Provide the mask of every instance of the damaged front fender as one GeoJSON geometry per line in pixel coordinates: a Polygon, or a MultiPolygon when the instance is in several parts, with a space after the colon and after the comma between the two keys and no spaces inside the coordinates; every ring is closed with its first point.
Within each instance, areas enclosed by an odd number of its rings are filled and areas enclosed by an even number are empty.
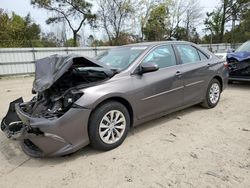
{"type": "Polygon", "coordinates": [[[24,152],[31,156],[35,157],[54,156],[65,155],[73,152],[89,144],[88,131],[88,121],[91,110],[84,108],[78,108],[74,106],[62,116],[54,119],[47,119],[43,117],[37,118],[38,117],[33,117],[22,110],[23,100],[20,98],[10,103],[7,115],[3,119],[1,125],[1,130],[5,133],[7,137],[16,140],[20,140],[24,152]]]}
{"type": "Polygon", "coordinates": [[[24,151],[31,156],[56,156],[71,153],[89,144],[88,129],[88,123],[91,110],[76,103],[84,94],[82,89],[98,85],[108,80],[118,72],[108,67],[88,58],[75,55],[68,55],[64,56],[54,55],[40,60],[36,62],[35,78],[32,92],[37,94],[30,101],[25,102],[20,98],[10,103],[9,109],[7,115],[2,119],[1,128],[8,138],[21,141],[24,151]]]}

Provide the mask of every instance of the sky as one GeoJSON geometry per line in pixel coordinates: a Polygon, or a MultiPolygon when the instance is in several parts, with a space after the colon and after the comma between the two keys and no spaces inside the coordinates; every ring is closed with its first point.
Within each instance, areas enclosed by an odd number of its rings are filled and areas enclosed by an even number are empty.
{"type": "MultiPolygon", "coordinates": [[[[0,0],[0,7],[10,13],[13,11],[17,14],[21,16],[25,16],[29,13],[34,21],[40,25],[41,25],[42,31],[45,32],[54,32],[59,29],[58,27],[54,26],[50,26],[46,25],[45,21],[48,17],[50,14],[48,11],[37,8],[35,8],[31,5],[30,4],[30,0],[0,0]]],[[[200,4],[203,10],[205,15],[206,12],[211,11],[217,6],[220,4],[220,0],[200,0],[200,4]]],[[[87,36],[93,32],[87,27],[81,33],[82,36],[83,34],[87,36]]],[[[100,36],[96,38],[102,38],[104,34],[100,33],[100,31],[96,31],[93,35],[98,35],[100,36]]],[[[202,28],[197,28],[198,32],[202,33],[202,28]]],[[[69,30],[67,30],[67,33],[69,33],[69,30]]],[[[88,1],[91,2],[91,0],[88,1]]]]}

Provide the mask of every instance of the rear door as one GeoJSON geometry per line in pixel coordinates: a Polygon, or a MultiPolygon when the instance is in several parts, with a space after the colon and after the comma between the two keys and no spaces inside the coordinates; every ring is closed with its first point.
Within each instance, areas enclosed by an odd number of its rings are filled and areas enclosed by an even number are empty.
{"type": "Polygon", "coordinates": [[[201,51],[193,46],[188,44],[175,44],[176,50],[179,55],[180,62],[182,67],[182,76],[184,87],[184,98],[183,105],[193,104],[194,103],[199,102],[204,98],[204,94],[206,91],[207,83],[209,80],[211,72],[209,69],[210,67],[209,59],[206,54],[205,54],[201,51]]]}
{"type": "Polygon", "coordinates": [[[154,72],[146,73],[142,75],[133,75],[132,78],[134,85],[136,89],[134,95],[136,103],[135,107],[137,114],[137,118],[139,119],[166,111],[176,108],[182,105],[183,99],[183,84],[181,78],[179,74],[181,67],[177,63],[175,54],[173,49],[171,45],[163,45],[165,46],[160,46],[151,51],[144,59],[141,64],[154,63],[159,66],[159,70],[154,72]]]}

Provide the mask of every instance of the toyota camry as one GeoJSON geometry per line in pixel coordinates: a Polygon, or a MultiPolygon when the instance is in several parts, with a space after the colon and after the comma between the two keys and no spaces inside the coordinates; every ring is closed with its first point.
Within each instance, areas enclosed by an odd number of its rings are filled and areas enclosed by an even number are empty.
{"type": "Polygon", "coordinates": [[[32,90],[34,97],[25,103],[21,97],[10,103],[9,109],[1,124],[1,128],[8,138],[19,140],[25,153],[34,157],[59,156],[70,154],[90,144],[94,148],[102,150],[111,150],[122,144],[126,137],[130,128],[170,113],[193,105],[200,104],[208,109],[216,106],[220,99],[221,92],[226,88],[228,80],[228,73],[227,64],[208,51],[199,47],[193,43],[176,41],[158,42],[134,44],[113,48],[93,59],[76,55],[55,55],[41,59],[35,62],[35,77],[32,90]]]}

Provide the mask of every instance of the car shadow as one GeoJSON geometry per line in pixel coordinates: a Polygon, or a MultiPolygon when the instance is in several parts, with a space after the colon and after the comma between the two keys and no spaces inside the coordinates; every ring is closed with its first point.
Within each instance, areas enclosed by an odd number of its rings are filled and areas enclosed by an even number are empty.
{"type": "MultiPolygon", "coordinates": [[[[24,154],[21,149],[17,143],[10,140],[4,138],[2,134],[0,136],[5,139],[0,139],[1,146],[0,147],[0,158],[2,162],[2,168],[0,168],[0,175],[8,173],[12,171],[21,166],[26,166],[30,167],[35,168],[43,166],[53,166],[58,165],[62,163],[73,161],[79,159],[84,159],[91,156],[96,155],[102,155],[107,152],[96,150],[88,146],[72,154],[63,157],[45,158],[32,158],[24,154]]],[[[157,119],[142,124],[136,127],[131,129],[128,135],[127,141],[122,144],[128,144],[131,137],[136,136],[140,134],[145,131],[150,131],[150,129],[154,129],[175,119],[181,119],[180,117],[184,116],[191,113],[195,111],[202,111],[207,109],[202,108],[198,105],[184,109],[180,111],[175,112],[157,119]]],[[[228,88],[231,90],[244,90],[248,91],[250,88],[250,82],[234,82],[233,84],[229,84],[228,88]]],[[[171,126],[171,122],[169,124],[165,126],[171,126]]],[[[109,152],[111,151],[106,151],[109,152]]]]}
{"type": "MultiPolygon", "coordinates": [[[[93,155],[102,155],[107,152],[111,152],[109,151],[101,151],[93,149],[90,145],[72,154],[65,156],[61,157],[45,158],[31,158],[32,160],[37,162],[34,162],[21,164],[24,166],[34,167],[47,166],[51,166],[58,165],[65,162],[77,160],[79,158],[87,158],[93,155]]],[[[178,119],[186,114],[193,113],[191,112],[206,110],[198,105],[197,105],[185,109],[180,111],[175,112],[157,119],[144,123],[131,129],[128,135],[127,140],[129,144],[129,138],[138,135],[145,131],[149,131],[150,129],[154,129],[159,126],[162,126],[162,124],[165,124],[171,121],[171,120],[178,119]]],[[[122,144],[126,144],[126,141],[125,143],[122,144]]],[[[171,125],[170,123],[169,126],[171,125]]]]}
{"type": "MultiPolygon", "coordinates": [[[[157,127],[167,123],[175,119],[179,119],[181,117],[191,113],[195,111],[200,111],[209,110],[204,108],[199,105],[195,105],[188,108],[162,116],[162,117],[143,123],[131,129],[128,135],[127,139],[129,140],[129,137],[134,136],[150,129],[154,129],[157,127]]],[[[53,161],[60,163],[60,160],[64,160],[66,158],[70,160],[72,159],[73,160],[79,157],[86,156],[96,155],[101,154],[104,152],[109,152],[107,151],[101,151],[93,149],[90,145],[72,154],[65,156],[61,157],[49,158],[40,159],[38,160],[53,161]]],[[[233,84],[229,84],[229,88],[240,89],[246,90],[250,89],[250,82],[234,82],[233,84]]]]}
{"type": "Polygon", "coordinates": [[[243,90],[241,89],[245,90],[249,90],[250,88],[250,82],[238,82],[234,81],[234,82],[229,84],[228,87],[232,89],[240,89],[243,90]]]}
{"type": "MultiPolygon", "coordinates": [[[[21,166],[26,166],[34,168],[44,166],[53,166],[58,165],[67,161],[73,161],[79,158],[84,158],[82,159],[89,157],[93,155],[101,155],[105,153],[110,151],[101,151],[93,149],[90,145],[72,154],[61,157],[45,158],[32,158],[28,156],[24,157],[22,152],[20,155],[25,159],[20,165],[20,158],[18,158],[18,156],[7,158],[9,159],[5,161],[11,161],[11,163],[17,164],[17,168],[21,166]],[[27,161],[31,160],[34,162],[29,162],[27,161]],[[14,161],[17,160],[16,162],[14,161]]],[[[178,119],[186,114],[192,113],[192,112],[196,111],[207,110],[197,105],[185,109],[180,111],[175,112],[164,116],[160,118],[144,123],[131,129],[129,133],[127,139],[129,144],[129,141],[130,137],[135,136],[145,131],[148,131],[149,129],[153,129],[157,127],[167,123],[172,120],[177,119],[178,119]]],[[[125,144],[127,143],[122,143],[125,144]]]]}

